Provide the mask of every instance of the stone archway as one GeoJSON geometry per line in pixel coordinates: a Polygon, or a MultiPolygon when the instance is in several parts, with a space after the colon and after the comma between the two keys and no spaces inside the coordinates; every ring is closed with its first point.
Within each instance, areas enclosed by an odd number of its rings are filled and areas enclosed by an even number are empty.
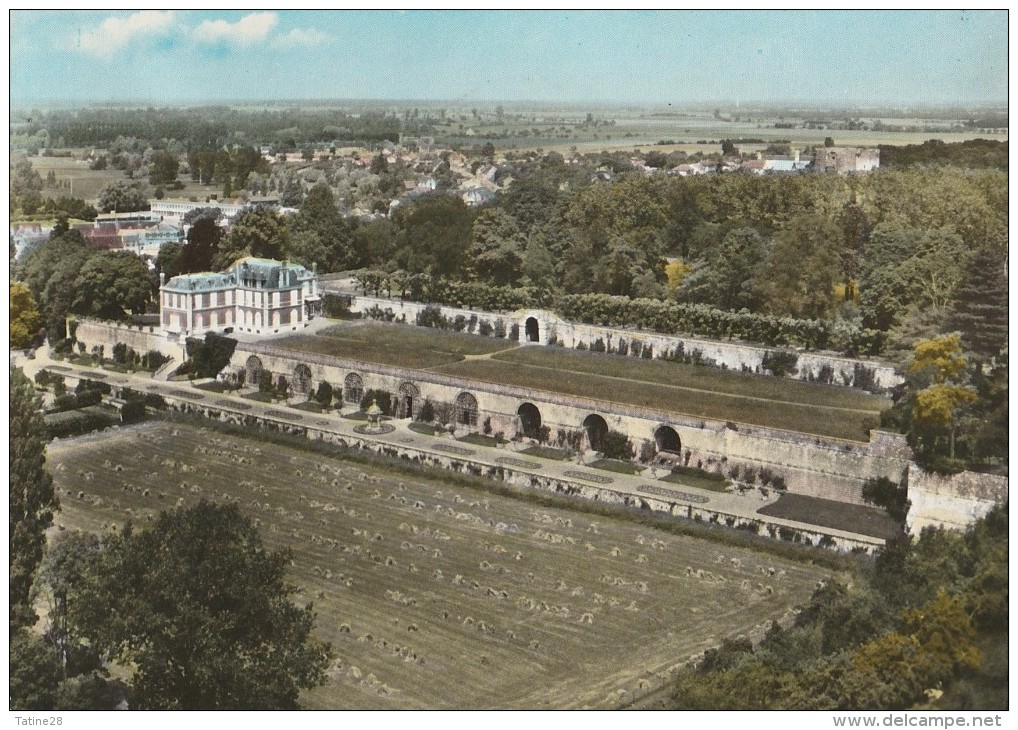
{"type": "Polygon", "coordinates": [[[525,323],[525,338],[527,342],[540,342],[540,328],[539,321],[534,317],[528,317],[525,323]]]}
{"type": "Polygon", "coordinates": [[[350,373],[345,377],[343,391],[343,398],[344,402],[351,403],[359,405],[364,395],[363,381],[360,375],[356,373],[350,373]]]}
{"type": "Polygon", "coordinates": [[[469,392],[462,392],[456,397],[455,406],[455,423],[472,426],[476,426],[478,418],[478,403],[475,397],[469,392]]]}
{"type": "Polygon", "coordinates": [[[421,400],[419,388],[413,382],[404,382],[399,386],[398,393],[399,400],[397,406],[397,418],[413,418],[420,409],[421,400]]]}
{"type": "Polygon", "coordinates": [[[666,452],[678,454],[681,452],[681,441],[675,429],[669,426],[661,426],[656,430],[654,436],[658,452],[666,452]]]}
{"type": "Polygon", "coordinates": [[[245,382],[250,387],[257,387],[262,373],[264,369],[262,362],[257,356],[251,355],[247,360],[245,366],[245,382]]]}
{"type": "Polygon", "coordinates": [[[292,386],[295,393],[302,395],[310,395],[312,386],[312,374],[310,368],[306,365],[300,362],[295,368],[293,372],[293,381],[292,386]]]}
{"type": "Polygon", "coordinates": [[[529,438],[539,439],[542,422],[540,410],[533,404],[528,402],[521,405],[518,409],[517,414],[520,420],[520,425],[522,433],[529,438]]]}
{"type": "Polygon", "coordinates": [[[585,418],[582,425],[586,435],[589,447],[595,451],[601,451],[609,430],[607,423],[603,417],[597,414],[591,414],[585,418]]]}

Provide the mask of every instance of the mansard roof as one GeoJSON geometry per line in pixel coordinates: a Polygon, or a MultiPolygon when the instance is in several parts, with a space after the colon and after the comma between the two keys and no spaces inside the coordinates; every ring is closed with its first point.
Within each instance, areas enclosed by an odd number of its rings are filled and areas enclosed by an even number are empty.
{"type": "Polygon", "coordinates": [[[240,286],[255,286],[262,289],[287,289],[297,287],[302,282],[315,277],[314,272],[299,264],[249,256],[237,260],[224,272],[205,272],[179,275],[170,279],[162,288],[171,291],[193,291],[231,289],[240,286]]]}

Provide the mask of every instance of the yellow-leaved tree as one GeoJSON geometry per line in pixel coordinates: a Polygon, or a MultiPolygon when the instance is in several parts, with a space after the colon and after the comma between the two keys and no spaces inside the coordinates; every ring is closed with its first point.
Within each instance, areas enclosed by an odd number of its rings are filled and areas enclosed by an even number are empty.
{"type": "Polygon", "coordinates": [[[42,324],[42,320],[34,299],[31,292],[26,285],[20,282],[12,282],[10,289],[10,327],[9,346],[13,349],[21,349],[29,347],[37,334],[42,324]]]}
{"type": "Polygon", "coordinates": [[[973,388],[956,382],[965,375],[967,363],[962,353],[958,335],[949,335],[918,343],[915,347],[914,356],[908,369],[909,373],[915,375],[925,374],[932,380],[932,384],[916,393],[911,416],[917,427],[933,432],[947,433],[949,442],[949,457],[954,458],[959,409],[966,404],[974,403],[979,397],[973,388]]]}

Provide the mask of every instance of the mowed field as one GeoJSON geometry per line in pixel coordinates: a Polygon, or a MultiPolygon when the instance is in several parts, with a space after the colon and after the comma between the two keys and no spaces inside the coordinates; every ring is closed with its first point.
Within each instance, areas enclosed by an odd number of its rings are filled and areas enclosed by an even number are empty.
{"type": "Polygon", "coordinates": [[[878,425],[880,412],[891,404],[888,400],[862,391],[773,377],[723,371],[708,367],[579,352],[554,348],[527,348],[496,355],[492,359],[467,361],[434,368],[437,372],[481,381],[535,388],[593,399],[656,409],[693,416],[781,429],[864,442],[868,440],[868,430],[878,425]]]}
{"type": "Polygon", "coordinates": [[[299,335],[274,341],[272,345],[297,351],[416,369],[425,369],[470,380],[508,385],[668,411],[689,416],[756,425],[863,442],[868,441],[868,430],[878,424],[880,412],[890,406],[890,400],[855,389],[815,384],[783,378],[724,371],[709,367],[577,351],[553,347],[518,347],[514,342],[448,331],[368,322],[361,324],[335,326],[315,335],[299,335]]]}
{"type": "Polygon", "coordinates": [[[304,695],[305,706],[318,709],[609,708],[663,684],[671,668],[727,637],[757,632],[805,602],[829,571],[742,548],[667,533],[630,521],[551,508],[443,482],[414,479],[384,470],[201,427],[155,422],[91,437],[51,444],[48,461],[62,504],[56,529],[104,531],[131,519],[143,526],[157,511],[206,499],[237,502],[256,521],[268,546],[293,551],[291,578],[317,610],[316,634],[333,645],[336,655],[327,684],[304,695]]]}
{"type": "Polygon", "coordinates": [[[313,335],[297,335],[271,341],[271,345],[300,352],[307,352],[345,359],[417,369],[425,369],[463,360],[465,356],[485,355],[517,346],[515,342],[461,333],[402,325],[390,325],[372,322],[333,326],[313,335]]]}

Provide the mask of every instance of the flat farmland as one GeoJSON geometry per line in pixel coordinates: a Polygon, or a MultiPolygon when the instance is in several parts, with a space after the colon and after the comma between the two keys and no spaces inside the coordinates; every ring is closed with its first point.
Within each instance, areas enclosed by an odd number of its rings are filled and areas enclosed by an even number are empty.
{"type": "Polygon", "coordinates": [[[326,684],[302,696],[306,707],[319,709],[610,708],[663,684],[671,668],[727,637],[755,634],[805,601],[830,570],[737,547],[669,533],[623,519],[569,511],[368,466],[202,427],[158,422],[51,445],[48,460],[62,503],[56,529],[106,531],[130,519],[143,526],[157,511],[205,500],[235,502],[256,521],[268,547],[292,551],[291,579],[317,610],[316,631],[337,653],[326,684]]]}

